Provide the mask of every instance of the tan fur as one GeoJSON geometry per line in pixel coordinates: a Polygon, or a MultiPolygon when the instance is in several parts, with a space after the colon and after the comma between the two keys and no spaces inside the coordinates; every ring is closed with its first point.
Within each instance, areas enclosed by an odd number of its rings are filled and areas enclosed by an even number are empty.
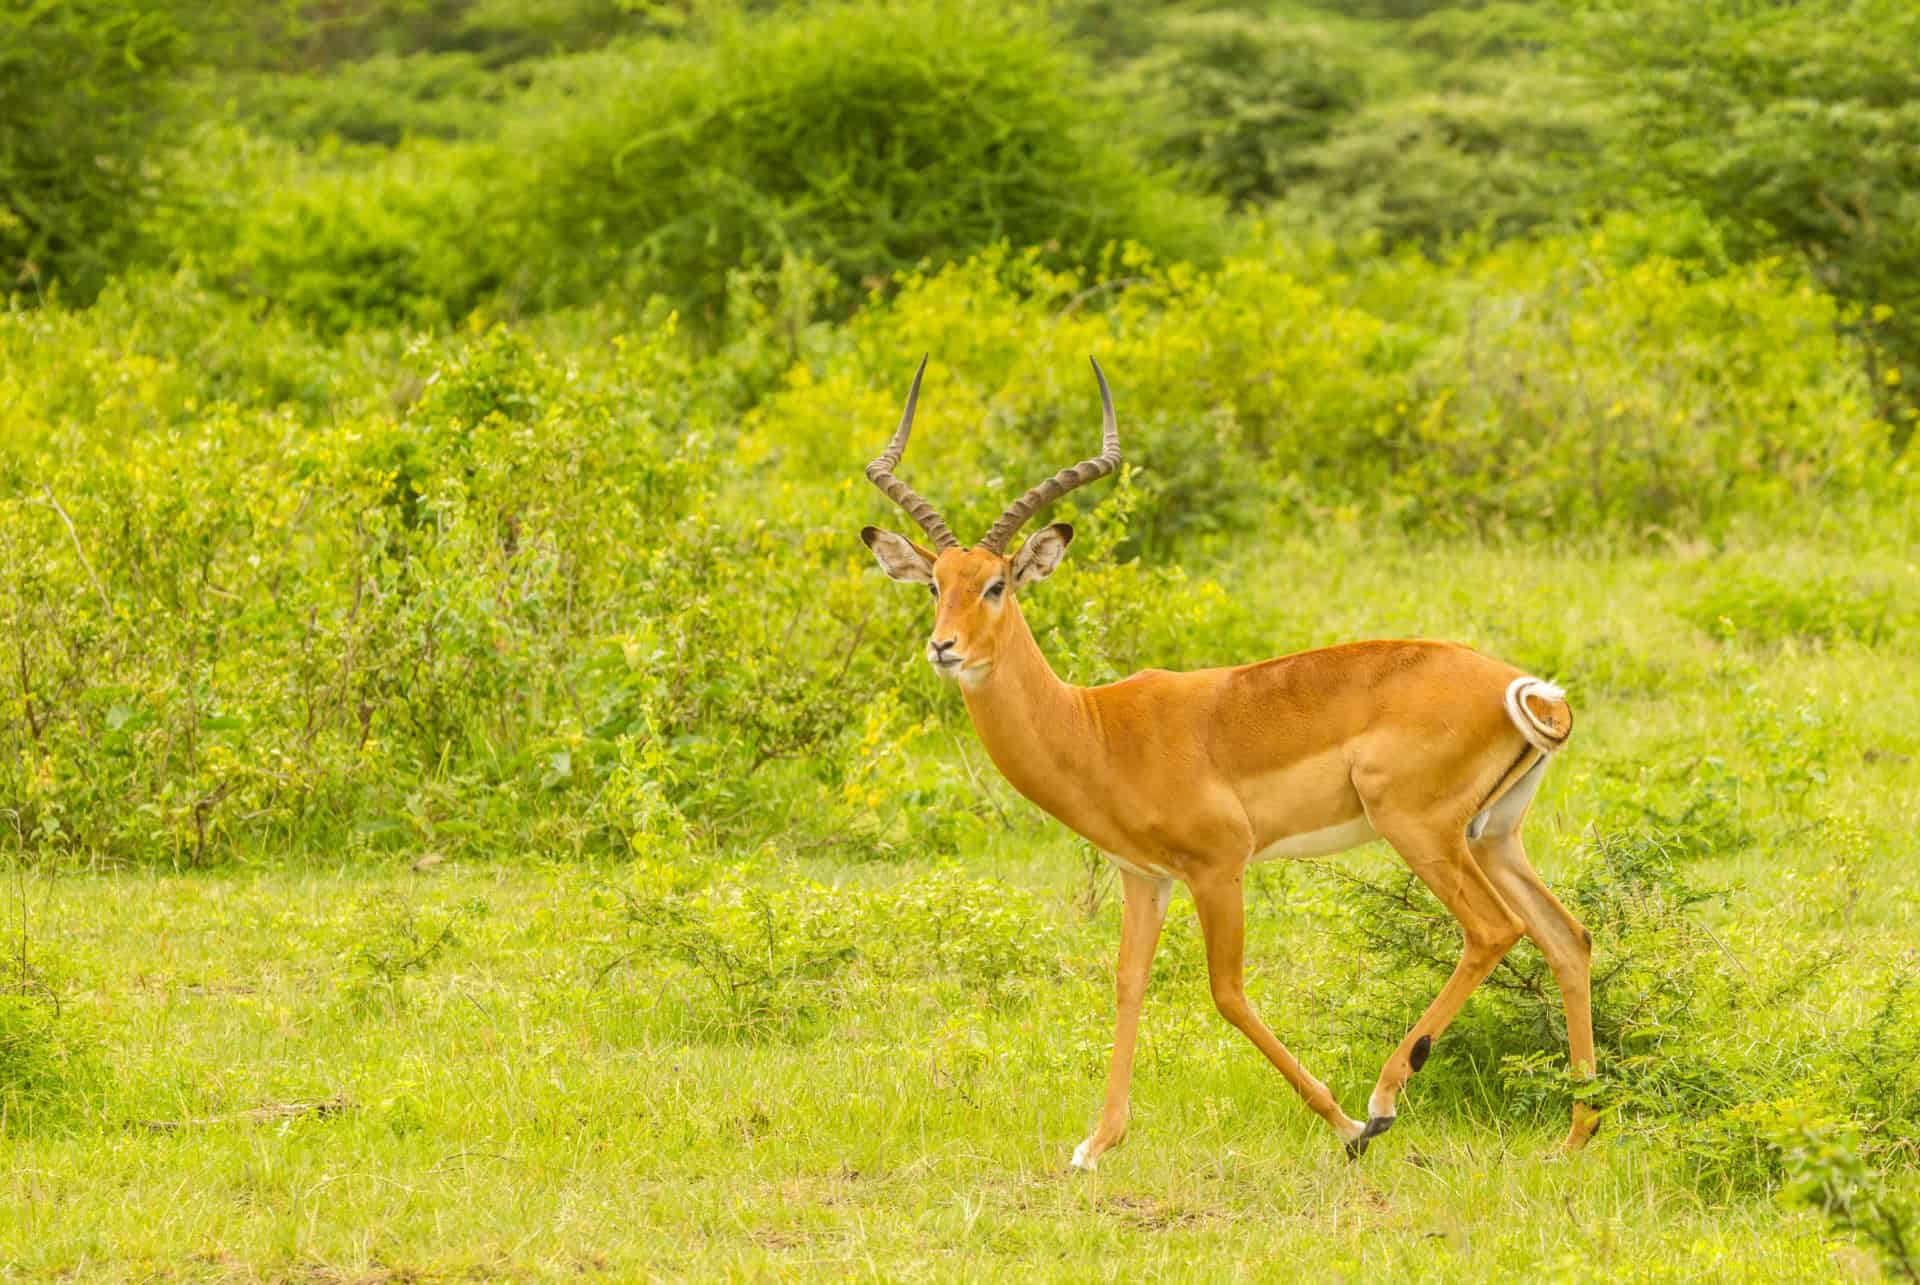
{"type": "MultiPolygon", "coordinates": [[[[1106,1101],[1098,1127],[1074,1155],[1087,1168],[1125,1133],[1134,1030],[1164,907],[1165,873],[1189,885],[1201,920],[1215,1002],[1350,1145],[1359,1149],[1392,1118],[1394,1096],[1410,1074],[1417,1044],[1437,1038],[1475,987],[1523,933],[1534,936],[1563,986],[1574,1065],[1591,1073],[1593,1055],[1586,995],[1586,935],[1526,866],[1516,819],[1508,830],[1468,843],[1468,822],[1514,787],[1541,756],[1506,712],[1505,691],[1522,671],[1457,644],[1421,641],[1357,642],[1240,666],[1179,673],[1150,670],[1099,688],[1073,687],[1056,677],[1023,619],[1016,598],[1015,568],[1034,564],[1025,549],[1010,559],[978,547],[931,553],[914,545],[939,594],[929,655],[960,657],[955,675],[982,745],[1014,788],[1125,866],[1125,908],[1116,989],[1119,1018],[1106,1101]],[[1254,855],[1288,838],[1337,828],[1361,818],[1389,841],[1463,926],[1464,950],[1458,969],[1383,1068],[1369,1105],[1373,1130],[1352,1119],[1269,1031],[1247,1002],[1242,984],[1243,872],[1254,855]],[[1004,586],[997,603],[983,595],[995,581],[1004,586]]],[[[1563,740],[1572,723],[1566,702],[1535,697],[1527,710],[1563,740]]],[[[898,569],[901,548],[870,527],[865,536],[895,578],[923,579],[920,566],[898,569]]],[[[1055,562],[1072,529],[1054,526],[1034,535],[1055,562]]],[[[1594,1121],[1577,1114],[1567,1146],[1584,1144],[1594,1121]]]]}

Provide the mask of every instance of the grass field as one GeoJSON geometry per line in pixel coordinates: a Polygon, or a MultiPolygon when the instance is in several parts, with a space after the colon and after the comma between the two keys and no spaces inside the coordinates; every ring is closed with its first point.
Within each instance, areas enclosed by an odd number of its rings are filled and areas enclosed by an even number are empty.
{"type": "MultiPolygon", "coordinates": [[[[1428,547],[1338,533],[1244,547],[1212,574],[1250,621],[1271,621],[1273,652],[1363,635],[1455,637],[1567,681],[1580,720],[1531,817],[1530,850],[1548,881],[1565,888],[1605,830],[1664,824],[1690,883],[1725,891],[1682,911],[1688,932],[1660,936],[1638,918],[1597,930],[1596,970],[1682,942],[1690,964],[1646,1014],[1599,1013],[1612,1096],[1608,1123],[1586,1154],[1554,1157],[1566,1100],[1553,1083],[1537,1095],[1502,1050],[1564,1055],[1556,1031],[1502,1031],[1485,989],[1402,1098],[1400,1124],[1356,1165],[1209,1003],[1193,917],[1178,897],[1146,1007],[1130,1139],[1091,1176],[1066,1168],[1096,1109],[1110,1027],[1117,900],[1072,838],[986,775],[986,824],[950,849],[879,863],[767,844],[697,878],[646,862],[595,867],[533,851],[488,862],[401,851],[374,867],[307,863],[190,874],[16,872],[4,917],[82,1034],[64,1122],[9,1138],[0,1206],[0,1270],[25,1278],[383,1280],[705,1277],[1327,1279],[1802,1280],[1875,1277],[1875,1254],[1814,1210],[1782,1200],[1747,1169],[1781,1163],[1774,1135],[1731,1128],[1729,1091],[1862,1122],[1869,1147],[1898,1161],[1920,1083],[1910,1062],[1849,1080],[1849,1049],[1912,1049],[1913,1031],[1872,1034],[1887,988],[1916,967],[1920,724],[1913,618],[1920,576],[1897,540],[1862,553],[1853,537],[1743,538],[1655,555],[1428,547]]],[[[1280,1036],[1356,1111],[1391,1043],[1434,985],[1356,932],[1398,863],[1381,844],[1322,864],[1261,867],[1250,897],[1250,995],[1280,1036]],[[1333,866],[1370,880],[1369,902],[1333,866]]],[[[928,756],[980,755],[964,736],[928,738],[928,756]]],[[[1886,1178],[1895,1195],[1915,1187],[1910,1159],[1886,1178]]],[[[1073,594],[1072,563],[1040,593],[1073,594]]]]}

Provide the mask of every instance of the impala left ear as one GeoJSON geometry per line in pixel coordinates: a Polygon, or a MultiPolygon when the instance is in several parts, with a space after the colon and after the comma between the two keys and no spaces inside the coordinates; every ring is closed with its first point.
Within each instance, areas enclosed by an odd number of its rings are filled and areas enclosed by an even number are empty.
{"type": "Polygon", "coordinates": [[[1011,562],[1016,589],[1046,578],[1051,575],[1060,563],[1074,533],[1072,525],[1064,523],[1055,523],[1031,534],[1011,562]]]}

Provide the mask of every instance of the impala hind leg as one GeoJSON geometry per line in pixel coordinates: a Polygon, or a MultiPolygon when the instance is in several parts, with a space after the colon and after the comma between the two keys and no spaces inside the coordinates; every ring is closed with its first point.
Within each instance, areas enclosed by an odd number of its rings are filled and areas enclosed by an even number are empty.
{"type": "Polygon", "coordinates": [[[1367,1128],[1346,1115],[1325,1085],[1305,1070],[1264,1024],[1246,999],[1243,982],[1244,910],[1243,876],[1237,872],[1230,880],[1190,883],[1205,943],[1212,996],[1220,1013],[1255,1044],[1307,1104],[1351,1147],[1358,1145],[1367,1128]]]}
{"type": "Polygon", "coordinates": [[[1122,933],[1116,969],[1116,1029],[1103,1108],[1096,1129],[1073,1151],[1072,1166],[1085,1170],[1095,1170],[1099,1156],[1125,1138],[1129,1115],[1130,1085],[1138,1023],[1154,955],[1171,896],[1172,880],[1148,878],[1122,869],[1123,893],[1122,933]]]}
{"type": "MultiPolygon", "coordinates": [[[[1504,900],[1524,920],[1526,930],[1549,965],[1561,993],[1568,1035],[1570,1069],[1584,1079],[1595,1073],[1590,990],[1591,935],[1541,881],[1528,861],[1517,826],[1497,834],[1491,829],[1472,845],[1474,856],[1504,900]]],[[[1584,1102],[1574,1104],[1571,1127],[1563,1146],[1568,1152],[1582,1148],[1598,1127],[1599,1114],[1584,1102]]]]}
{"type": "Polygon", "coordinates": [[[1385,1064],[1368,1101],[1369,1119],[1363,1135],[1348,1147],[1351,1155],[1363,1153],[1369,1140],[1391,1127],[1395,1117],[1397,1093],[1424,1064],[1433,1044],[1478,986],[1524,933],[1525,925],[1506,904],[1472,857],[1464,832],[1406,823],[1396,824],[1376,816],[1374,824],[1463,927],[1463,954],[1443,987],[1385,1064]]]}

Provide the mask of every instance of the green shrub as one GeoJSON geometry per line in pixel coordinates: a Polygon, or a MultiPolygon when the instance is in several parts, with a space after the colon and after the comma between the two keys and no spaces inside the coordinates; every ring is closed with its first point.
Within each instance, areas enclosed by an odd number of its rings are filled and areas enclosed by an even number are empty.
{"type": "Polygon", "coordinates": [[[1435,275],[1411,257],[1369,278],[1361,299],[1408,320],[1423,313],[1428,337],[1408,383],[1408,414],[1380,437],[1408,506],[1402,516],[1420,525],[1479,528],[1512,524],[1578,529],[1613,524],[1627,530],[1718,529],[1739,513],[1781,512],[1802,495],[1842,496],[1880,490],[1890,461],[1872,392],[1859,372],[1859,349],[1834,333],[1842,309],[1789,265],[1769,260],[1716,271],[1707,265],[1648,254],[1637,222],[1617,219],[1584,236],[1505,246],[1460,260],[1464,273],[1435,275]]]}
{"type": "Polygon", "coordinates": [[[169,71],[181,51],[183,32],[170,9],[138,0],[55,0],[51,3],[7,5],[0,9],[0,119],[8,123],[0,133],[0,298],[15,291],[41,293],[56,283],[73,298],[90,298],[131,252],[140,211],[154,194],[147,165],[169,71]]]}
{"type": "Polygon", "coordinates": [[[1388,242],[1410,242],[1434,249],[1465,233],[1482,232],[1499,239],[1573,224],[1586,208],[1591,155],[1599,145],[1599,113],[1576,93],[1574,82],[1536,72],[1513,72],[1495,82],[1384,97],[1360,107],[1335,132],[1294,155],[1293,206],[1312,219],[1350,234],[1357,229],[1377,230],[1388,242]]]}
{"type": "Polygon", "coordinates": [[[1850,1234],[1871,1244],[1889,1275],[1920,1280],[1920,1208],[1911,1197],[1890,1189],[1884,1178],[1864,1161],[1858,1137],[1849,1129],[1818,1122],[1796,1121],[1776,1139],[1784,1151],[1792,1182],[1787,1194],[1792,1201],[1819,1209],[1836,1231],[1850,1234]]]}
{"type": "Polygon", "coordinates": [[[348,992],[356,1005],[394,1007],[402,1003],[407,978],[425,973],[450,947],[460,946],[462,926],[484,918],[490,911],[485,899],[473,898],[451,910],[437,921],[420,915],[413,907],[369,903],[362,907],[367,923],[361,936],[352,949],[350,960],[353,976],[348,992]]]}
{"type": "Polygon", "coordinates": [[[305,76],[269,71],[211,77],[203,88],[206,95],[229,95],[239,122],[263,134],[310,146],[336,139],[349,143],[395,145],[412,138],[464,139],[488,137],[500,128],[503,101],[517,85],[517,79],[491,72],[471,53],[381,55],[305,76]]]}
{"type": "Polygon", "coordinates": [[[1189,167],[1207,189],[1237,202],[1263,201],[1286,195],[1307,172],[1306,149],[1325,141],[1339,124],[1362,105],[1379,48],[1335,35],[1329,27],[1223,11],[1170,15],[1158,24],[1150,50],[1126,69],[1145,92],[1163,97],[1166,105],[1149,120],[1158,153],[1169,165],[1189,167]]]}
{"type": "Polygon", "coordinates": [[[831,5],[791,17],[719,20],[708,41],[647,44],[582,62],[545,92],[553,105],[509,134],[508,151],[528,168],[515,178],[523,220],[551,274],[546,288],[564,296],[631,276],[674,297],[702,325],[719,323],[729,271],[776,268],[785,256],[804,256],[859,292],[924,259],[951,259],[998,240],[1043,248],[1049,262],[1091,264],[1110,242],[1135,240],[1170,258],[1210,257],[1219,237],[1204,210],[1147,173],[1114,139],[1119,123],[1085,71],[1035,20],[983,4],[941,0],[936,3],[831,5]]]}
{"type": "MultiPolygon", "coordinates": [[[[858,476],[893,422],[914,353],[936,351],[908,468],[963,532],[982,530],[1009,496],[1093,448],[1098,407],[1084,358],[1097,352],[1114,380],[1130,467],[1119,480],[1058,507],[1087,520],[1074,556],[1075,594],[1035,594],[1030,618],[1057,662],[1086,679],[1116,678],[1144,664],[1203,665],[1275,643],[1219,585],[1183,572],[1207,543],[1283,521],[1307,528],[1370,516],[1434,536],[1465,529],[1633,539],[1754,520],[1804,522],[1823,502],[1898,492],[1828,300],[1776,266],[1712,267],[1614,247],[1610,234],[1427,260],[1407,255],[1350,275],[1285,242],[1207,273],[1122,252],[1097,279],[1005,251],[905,278],[844,328],[806,319],[817,276],[790,260],[768,311],[741,311],[761,333],[694,356],[663,316],[637,326],[600,311],[416,340],[354,331],[337,344],[205,289],[191,272],[128,280],[82,314],[58,307],[0,314],[0,631],[22,643],[0,675],[0,794],[21,802],[7,842],[43,859],[201,864],[304,847],[645,854],[778,840],[868,858],[968,844],[993,825],[992,807],[943,748],[954,709],[900,660],[925,624],[923,600],[882,590],[852,533],[900,516],[858,476]]],[[[1618,784],[1621,822],[1715,830],[1728,843],[1752,827],[1712,789],[1692,812],[1637,777],[1618,784]]],[[[1814,777],[1787,768],[1814,740],[1793,729],[1752,742],[1770,793],[1803,800],[1814,777]]],[[[1585,639],[1560,653],[1634,684],[1662,679],[1585,639]]]]}
{"type": "Polygon", "coordinates": [[[1612,136],[1600,179],[1618,191],[1704,207],[1737,250],[1754,256],[1798,250],[1822,285],[1854,306],[1840,320],[1867,342],[1868,368],[1896,449],[1912,437],[1920,411],[1920,105],[1920,10],[1899,0],[1835,0],[1793,5],[1755,5],[1736,0],[1584,5],[1568,31],[1568,64],[1616,99],[1624,127],[1612,136]]]}
{"type": "Polygon", "coordinates": [[[594,48],[622,35],[677,29],[686,21],[684,8],[620,0],[341,0],[337,3],[217,4],[202,10],[195,36],[199,43],[210,46],[219,65],[230,70],[266,69],[352,78],[361,64],[454,54],[496,68],[571,50],[594,48]]]}
{"type": "MultiPolygon", "coordinates": [[[[905,714],[873,724],[901,675],[879,652],[882,619],[908,619],[908,603],[873,599],[844,546],[858,521],[847,493],[812,510],[790,492],[769,506],[747,485],[713,499],[728,430],[670,329],[616,341],[587,362],[557,360],[502,329],[352,371],[353,393],[324,397],[309,420],[266,400],[248,368],[187,367],[206,345],[178,318],[122,331],[117,302],[95,317],[51,309],[1,316],[0,627],[23,644],[0,680],[4,791],[21,811],[4,839],[42,857],[196,865],[318,841],[358,851],[408,844],[443,851],[499,851],[516,845],[633,852],[690,833],[706,842],[780,814],[796,790],[826,827],[872,812],[844,792],[852,778],[891,770],[887,748],[913,724],[905,714]]],[[[214,333],[234,323],[226,304],[200,314],[214,333]]],[[[296,365],[310,341],[282,330],[296,365]]]]}
{"type": "MultiPolygon", "coordinates": [[[[1559,896],[1594,936],[1593,1008],[1596,1049],[1611,1104],[1631,1116],[1682,1114],[1712,1101],[1727,1082],[1727,1067],[1679,1056],[1675,1044],[1690,1008],[1725,1002],[1737,980],[1692,911],[1713,894],[1688,882],[1678,864],[1685,845],[1652,832],[1612,831],[1590,837],[1575,873],[1559,883],[1559,896]]],[[[1543,1070],[1565,1066],[1565,1035],[1558,988],[1543,958],[1528,946],[1508,954],[1439,1043],[1420,1086],[1450,1100],[1470,1099],[1475,1078],[1500,1067],[1508,1110],[1525,1115],[1563,1111],[1575,1085],[1543,1070]]],[[[1342,882],[1336,904],[1347,932],[1363,943],[1374,973],[1372,994],[1354,1004],[1355,1041],[1376,1044],[1398,1040],[1452,969],[1460,952],[1458,924],[1409,872],[1378,882],[1333,869],[1342,882]]]]}
{"type": "Polygon", "coordinates": [[[99,1059],[96,1040],[74,1012],[62,1005],[55,990],[32,968],[11,954],[0,967],[0,1135],[24,1134],[68,1123],[104,1082],[104,1069],[99,1059]]]}
{"type": "Polygon", "coordinates": [[[1031,894],[999,882],[940,871],[896,887],[866,890],[789,880],[774,889],[755,885],[737,868],[701,884],[642,862],[634,871],[638,889],[614,888],[633,951],[608,965],[658,969],[660,962],[676,964],[693,987],[675,996],[679,1017],[710,1037],[757,1039],[817,1035],[854,989],[894,983],[956,987],[993,1002],[1011,999],[1026,985],[1062,976],[1059,942],[1053,919],[1031,894]]]}
{"type": "Polygon", "coordinates": [[[1088,453],[1094,406],[1082,363],[1096,352],[1115,384],[1128,459],[1139,469],[1133,538],[1149,548],[1181,535],[1248,528],[1283,514],[1312,520],[1367,506],[1425,531],[1714,530],[1746,513],[1782,513],[1802,496],[1871,493],[1886,484],[1887,451],[1851,346],[1832,332],[1837,306],[1782,264],[1745,265],[1719,273],[1639,251],[1611,261],[1613,226],[1589,236],[1460,253],[1445,267],[1405,254],[1354,280],[1309,263],[1296,275],[1284,247],[1207,274],[1124,258],[1101,283],[1000,254],[904,282],[900,297],[856,324],[858,347],[768,402],[758,446],[791,474],[838,478],[878,447],[915,353],[938,353],[910,463],[954,525],[982,528],[1021,484],[1088,453]]]}
{"type": "MultiPolygon", "coordinates": [[[[1897,967],[1877,983],[1864,1020],[1808,1019],[1804,1002],[1823,977],[1844,962],[1845,945],[1816,950],[1767,943],[1756,924],[1730,946],[1708,922],[1707,904],[1724,896],[1693,883],[1683,866],[1694,854],[1684,836],[1610,829],[1588,836],[1571,875],[1555,882],[1559,896],[1594,936],[1592,991],[1598,1077],[1576,1081],[1565,1072],[1565,1029],[1557,986],[1542,957],[1522,943],[1495,969],[1441,1040],[1414,1087],[1433,1105],[1475,1110],[1488,1094],[1512,1115],[1541,1122],[1562,1118],[1575,1096],[1607,1110],[1610,1129],[1661,1135],[1694,1185],[1716,1195],[1779,1189],[1790,1173],[1783,1137],[1793,1122],[1817,1119],[1865,1132],[1879,1164],[1911,1164],[1907,1146],[1920,1106],[1910,1022],[1916,993],[1910,965],[1897,967]]],[[[1334,905],[1345,932],[1364,946],[1370,970],[1337,1015],[1350,1041],[1363,1045],[1388,1044],[1400,1038],[1459,958],[1459,927],[1409,873],[1378,882],[1333,870],[1340,881],[1334,905]]]]}
{"type": "Polygon", "coordinates": [[[154,220],[154,238],[169,247],[172,259],[241,299],[269,304],[329,334],[387,325],[435,329],[460,320],[506,284],[512,269],[490,216],[497,156],[486,146],[419,142],[396,152],[315,162],[289,148],[230,129],[207,129],[197,142],[201,157],[181,163],[181,177],[197,194],[154,220]]]}
{"type": "Polygon", "coordinates": [[[625,915],[638,956],[680,964],[697,983],[706,1002],[683,996],[688,1018],[704,1036],[755,1040],[811,1034],[839,1001],[834,989],[842,972],[859,954],[846,917],[832,914],[816,889],[770,891],[734,884],[685,895],[627,897],[625,915]]]}

